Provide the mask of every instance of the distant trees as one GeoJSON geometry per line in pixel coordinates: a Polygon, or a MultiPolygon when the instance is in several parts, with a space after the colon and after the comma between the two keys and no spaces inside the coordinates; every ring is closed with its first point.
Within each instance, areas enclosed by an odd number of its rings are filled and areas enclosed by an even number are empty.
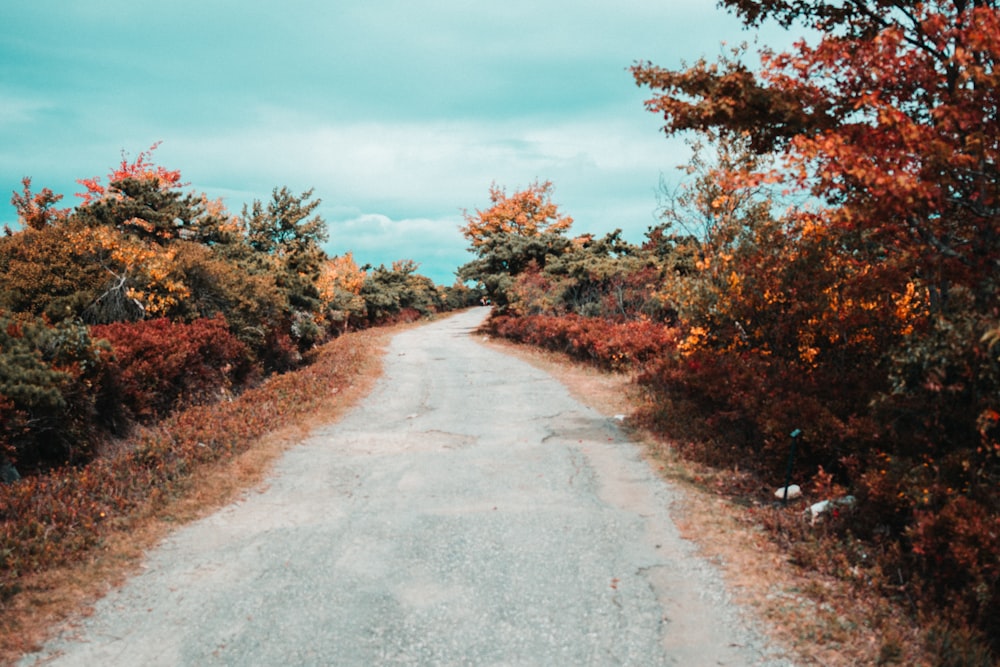
{"type": "Polygon", "coordinates": [[[460,279],[477,281],[496,305],[505,306],[509,303],[509,292],[516,277],[526,271],[544,268],[547,258],[565,252],[570,243],[565,235],[572,223],[572,219],[559,213],[558,208],[551,200],[552,184],[535,182],[524,189],[508,196],[504,189],[494,184],[489,193],[492,206],[484,210],[465,214],[466,223],[460,230],[470,242],[471,250],[477,255],[476,259],[460,268],[458,274],[460,279]]]}
{"type": "Polygon", "coordinates": [[[588,234],[573,238],[567,236],[573,219],[560,213],[557,205],[551,201],[552,183],[535,183],[509,197],[502,188],[493,185],[490,190],[491,208],[466,215],[466,224],[462,229],[476,258],[458,269],[460,279],[478,282],[501,311],[522,314],[560,314],[573,313],[621,319],[664,316],[654,294],[659,276],[658,264],[648,251],[624,242],[619,229],[597,240],[588,234]]]}

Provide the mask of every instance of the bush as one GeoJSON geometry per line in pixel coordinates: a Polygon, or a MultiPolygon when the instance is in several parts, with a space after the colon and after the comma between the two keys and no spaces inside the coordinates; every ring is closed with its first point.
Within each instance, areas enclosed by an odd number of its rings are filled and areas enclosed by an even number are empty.
{"type": "Polygon", "coordinates": [[[653,359],[673,348],[676,343],[676,331],[669,326],[646,320],[619,322],[598,318],[589,318],[576,315],[557,316],[541,315],[522,316],[496,315],[487,322],[487,330],[498,336],[564,353],[606,369],[622,370],[653,359]]]}
{"type": "Polygon", "coordinates": [[[114,356],[114,376],[121,403],[135,420],[149,422],[165,415],[179,407],[207,402],[238,388],[249,376],[251,369],[247,348],[230,333],[224,319],[217,317],[210,319],[199,319],[189,324],[173,322],[165,319],[95,326],[91,330],[93,337],[109,340],[114,356]]]}
{"type": "Polygon", "coordinates": [[[0,314],[0,451],[0,456],[5,456],[23,472],[44,469],[68,463],[80,463],[91,459],[99,435],[98,414],[107,382],[105,361],[100,347],[94,343],[84,325],[70,322],[51,325],[43,320],[24,315],[14,318],[0,314]]]}

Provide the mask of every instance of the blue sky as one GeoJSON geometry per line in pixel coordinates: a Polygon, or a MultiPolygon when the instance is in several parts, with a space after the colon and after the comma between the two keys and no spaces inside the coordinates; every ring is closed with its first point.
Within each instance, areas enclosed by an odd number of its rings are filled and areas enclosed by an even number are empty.
{"type": "MultiPolygon", "coordinates": [[[[330,230],[329,254],[353,251],[359,261],[377,264],[410,257],[437,283],[452,284],[456,267],[470,259],[459,231],[463,209],[486,208],[492,181],[513,192],[538,179],[554,182],[554,201],[575,220],[573,233],[624,230],[626,239],[637,243],[654,220],[660,176],[675,182],[688,155],[683,143],[660,134],[661,119],[643,110],[646,91],[635,86],[626,68],[639,59],[670,67],[720,54],[721,45],[754,38],[711,0],[433,0],[288,0],[278,3],[249,0],[173,0],[169,3],[138,0],[4,0],[0,26],[0,186],[5,194],[19,189],[23,175],[66,196],[64,204],[75,205],[76,179],[107,174],[125,152],[132,156],[161,140],[155,162],[180,171],[192,188],[223,199],[234,213],[253,199],[267,199],[273,187],[314,188],[330,230]]],[[[0,206],[0,223],[12,224],[17,217],[10,205],[0,206]]]]}

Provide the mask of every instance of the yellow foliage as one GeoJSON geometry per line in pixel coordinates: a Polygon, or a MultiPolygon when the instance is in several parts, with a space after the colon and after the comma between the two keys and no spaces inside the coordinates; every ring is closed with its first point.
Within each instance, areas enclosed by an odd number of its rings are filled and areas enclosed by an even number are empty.
{"type": "Polygon", "coordinates": [[[319,290],[321,299],[326,303],[330,303],[335,299],[338,290],[356,295],[360,294],[366,277],[366,272],[360,269],[354,260],[353,253],[349,252],[341,256],[330,258],[323,264],[317,286],[319,290]]]}
{"type": "Polygon", "coordinates": [[[129,297],[134,299],[142,305],[147,315],[154,317],[167,315],[171,309],[190,296],[190,291],[176,271],[176,249],[163,247],[125,236],[110,227],[83,228],[73,233],[73,239],[77,247],[94,256],[113,275],[127,280],[129,297]]]}
{"type": "Polygon", "coordinates": [[[915,323],[929,315],[928,297],[926,291],[923,287],[919,291],[913,281],[907,283],[905,293],[894,295],[892,299],[895,306],[895,316],[901,326],[901,333],[906,336],[913,332],[915,323]]]}
{"type": "Polygon", "coordinates": [[[524,190],[508,196],[504,189],[494,183],[490,189],[490,198],[493,205],[484,211],[478,211],[474,214],[464,213],[466,225],[460,229],[476,248],[485,243],[487,238],[496,233],[513,233],[525,236],[537,236],[546,232],[563,232],[569,229],[573,221],[571,217],[560,215],[557,205],[553,203],[550,198],[552,183],[547,181],[534,183],[524,190]]]}
{"type": "Polygon", "coordinates": [[[702,346],[707,338],[708,332],[704,327],[696,326],[691,328],[687,335],[678,345],[678,351],[683,355],[689,354],[702,346]]]}

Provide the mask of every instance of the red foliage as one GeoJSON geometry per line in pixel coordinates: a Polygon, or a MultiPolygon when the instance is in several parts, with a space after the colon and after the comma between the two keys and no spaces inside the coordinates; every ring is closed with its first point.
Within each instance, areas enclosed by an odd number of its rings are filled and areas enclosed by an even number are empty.
{"type": "Polygon", "coordinates": [[[488,324],[489,330],[495,334],[517,341],[568,354],[607,369],[621,369],[650,360],[673,348],[677,341],[676,330],[663,324],[645,320],[618,322],[600,318],[589,318],[576,315],[557,316],[537,315],[518,317],[502,315],[491,318],[488,324]]]}
{"type": "MultiPolygon", "coordinates": [[[[109,184],[129,178],[155,181],[161,189],[166,190],[184,187],[179,170],[168,170],[161,166],[153,164],[150,160],[152,154],[159,146],[161,142],[156,142],[148,150],[140,152],[134,161],[130,162],[124,154],[118,168],[113,170],[108,176],[109,184]]],[[[76,181],[85,187],[86,192],[75,194],[83,200],[84,207],[103,197],[107,194],[107,186],[101,184],[100,176],[87,179],[80,179],[76,181]]]]}
{"type": "Polygon", "coordinates": [[[244,380],[250,371],[247,348],[230,333],[224,319],[217,317],[210,319],[199,319],[189,324],[172,322],[165,319],[95,326],[91,331],[93,337],[108,340],[111,344],[116,362],[118,387],[123,405],[137,420],[148,421],[164,415],[180,406],[205,402],[224,393],[244,380]]]}
{"type": "Polygon", "coordinates": [[[21,194],[14,192],[10,202],[17,210],[20,221],[27,227],[33,229],[41,229],[49,225],[65,220],[69,212],[69,208],[59,209],[53,207],[62,199],[62,195],[56,194],[49,188],[44,188],[38,194],[31,192],[31,178],[27,177],[22,179],[23,190],[21,194]]]}
{"type": "Polygon", "coordinates": [[[942,508],[918,510],[916,514],[917,520],[911,529],[913,568],[918,575],[923,594],[934,600],[943,608],[959,609],[993,637],[1000,631],[1000,516],[973,500],[961,495],[955,495],[945,500],[942,508]]]}
{"type": "Polygon", "coordinates": [[[26,429],[26,421],[25,416],[22,412],[17,410],[13,402],[4,396],[0,394],[0,464],[6,459],[10,460],[16,455],[16,448],[13,440],[26,429]]]}

